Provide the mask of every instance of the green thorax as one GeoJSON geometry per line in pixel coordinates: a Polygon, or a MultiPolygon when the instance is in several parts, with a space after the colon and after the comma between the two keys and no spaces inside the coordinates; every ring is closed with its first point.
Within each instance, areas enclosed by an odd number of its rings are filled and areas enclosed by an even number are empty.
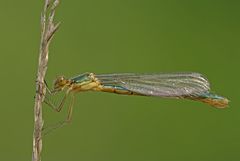
{"type": "Polygon", "coordinates": [[[76,83],[81,83],[91,81],[91,78],[89,76],[90,73],[86,73],[79,75],[75,77],[69,79],[76,83]]]}

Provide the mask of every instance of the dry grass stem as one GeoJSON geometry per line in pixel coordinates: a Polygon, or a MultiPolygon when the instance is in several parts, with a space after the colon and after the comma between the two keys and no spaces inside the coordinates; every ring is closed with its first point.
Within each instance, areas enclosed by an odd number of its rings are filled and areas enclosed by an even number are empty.
{"type": "Polygon", "coordinates": [[[36,84],[35,104],[34,107],[34,123],[33,142],[33,146],[32,161],[40,161],[41,159],[42,143],[42,130],[43,126],[42,109],[42,104],[44,100],[44,95],[46,91],[44,83],[44,81],[47,69],[48,60],[49,46],[54,35],[58,29],[60,24],[61,23],[54,23],[54,17],[56,8],[59,4],[59,0],[45,0],[45,2],[41,16],[41,36],[39,54],[39,60],[37,73],[36,84]]]}

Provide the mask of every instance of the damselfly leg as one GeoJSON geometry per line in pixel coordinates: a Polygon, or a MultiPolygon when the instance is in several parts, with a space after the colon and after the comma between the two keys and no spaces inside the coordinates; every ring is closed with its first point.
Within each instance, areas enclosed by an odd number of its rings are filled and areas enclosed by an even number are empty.
{"type": "Polygon", "coordinates": [[[74,93],[70,92],[69,90],[63,91],[52,89],[54,90],[50,90],[45,80],[46,92],[44,102],[51,107],[54,111],[59,112],[61,111],[66,103],[67,98],[71,97],[70,98],[70,100],[67,111],[68,111],[67,114],[66,118],[64,120],[57,123],[44,128],[43,129],[45,135],[52,131],[53,130],[63,126],[66,124],[70,123],[72,118],[72,114],[74,99],[74,93]],[[56,95],[60,92],[64,92],[64,96],[57,102],[61,102],[57,104],[51,99],[56,95]]]}

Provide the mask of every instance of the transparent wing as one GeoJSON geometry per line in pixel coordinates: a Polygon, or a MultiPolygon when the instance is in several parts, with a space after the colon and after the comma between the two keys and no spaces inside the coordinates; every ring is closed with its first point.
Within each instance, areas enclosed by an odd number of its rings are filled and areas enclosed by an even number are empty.
{"type": "Polygon", "coordinates": [[[171,73],[149,74],[143,74],[125,73],[122,74],[101,74],[96,76],[100,82],[104,85],[119,87],[143,95],[151,96],[168,97],[179,97],[177,98],[186,97],[195,97],[200,95],[210,90],[210,86],[208,80],[199,73],[171,73]]]}

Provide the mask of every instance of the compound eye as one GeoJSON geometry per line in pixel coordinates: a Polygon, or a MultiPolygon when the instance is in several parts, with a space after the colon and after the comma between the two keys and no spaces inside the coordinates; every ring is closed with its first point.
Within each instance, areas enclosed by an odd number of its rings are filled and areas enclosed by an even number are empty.
{"type": "Polygon", "coordinates": [[[63,76],[59,76],[59,78],[58,76],[54,83],[54,87],[57,88],[58,88],[65,85],[66,81],[66,80],[63,76]]]}
{"type": "Polygon", "coordinates": [[[64,76],[60,76],[56,79],[60,82],[62,81],[65,80],[64,76]]]}

